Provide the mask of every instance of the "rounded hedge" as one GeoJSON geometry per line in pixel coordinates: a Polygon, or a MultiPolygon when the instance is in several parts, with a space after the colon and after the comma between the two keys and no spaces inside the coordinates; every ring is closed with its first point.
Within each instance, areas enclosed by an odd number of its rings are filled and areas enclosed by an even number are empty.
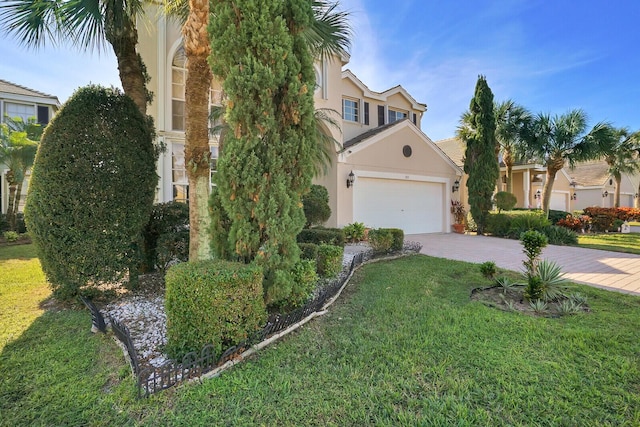
{"type": "Polygon", "coordinates": [[[42,138],[34,164],[25,211],[25,217],[32,237],[37,246],[43,269],[57,297],[64,299],[74,297],[84,285],[97,285],[101,282],[122,279],[134,264],[135,248],[142,229],[150,215],[157,180],[152,126],[129,97],[117,90],[94,86],[88,86],[77,90],[48,125],[42,138]]]}

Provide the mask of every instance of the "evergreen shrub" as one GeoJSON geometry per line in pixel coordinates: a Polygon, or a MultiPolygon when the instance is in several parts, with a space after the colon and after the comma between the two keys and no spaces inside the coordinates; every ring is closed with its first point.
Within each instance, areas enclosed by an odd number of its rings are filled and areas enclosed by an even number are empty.
{"type": "Polygon", "coordinates": [[[491,213],[487,219],[486,232],[494,236],[499,237],[505,237],[510,236],[511,225],[511,221],[514,216],[504,213],[491,213]]]}
{"type": "Polygon", "coordinates": [[[329,197],[327,189],[320,185],[313,184],[310,188],[310,191],[302,197],[303,208],[306,221],[306,228],[315,225],[320,225],[326,222],[331,215],[331,210],[329,204],[329,197]]]}
{"type": "Polygon", "coordinates": [[[374,252],[378,254],[387,253],[390,251],[393,244],[393,236],[388,229],[374,229],[369,231],[368,240],[369,238],[369,243],[374,252]]]}
{"type": "Polygon", "coordinates": [[[497,208],[500,213],[503,210],[510,210],[514,208],[517,203],[517,199],[515,195],[509,192],[504,191],[500,191],[494,196],[494,200],[497,208]]]}
{"type": "Polygon", "coordinates": [[[153,130],[148,118],[142,115],[132,100],[116,89],[88,86],[77,90],[48,125],[40,142],[33,169],[25,211],[25,217],[31,237],[36,245],[42,266],[56,297],[66,299],[74,297],[85,286],[97,286],[100,282],[121,280],[131,270],[130,280],[133,284],[137,278],[138,259],[135,249],[151,211],[157,179],[155,164],[156,154],[153,143],[153,130]]]}
{"type": "Polygon", "coordinates": [[[160,270],[164,272],[170,266],[172,262],[187,262],[189,259],[189,231],[176,232],[164,233],[159,236],[157,240],[157,249],[156,264],[160,270]]]}
{"type": "Polygon", "coordinates": [[[404,244],[404,232],[402,229],[394,228],[385,228],[382,230],[387,230],[392,236],[392,242],[390,250],[396,252],[402,251],[404,244]]]}
{"type": "Polygon", "coordinates": [[[301,252],[300,258],[304,260],[311,260],[316,261],[318,254],[318,245],[311,243],[297,243],[300,248],[301,252]]]}
{"type": "Polygon", "coordinates": [[[322,244],[318,246],[317,271],[321,277],[335,277],[342,269],[342,264],[344,252],[344,248],[341,246],[322,244]]]}
{"type": "Polygon", "coordinates": [[[297,243],[304,243],[325,244],[340,246],[344,246],[345,242],[345,236],[343,230],[332,228],[311,228],[301,230],[297,237],[297,243]]]}
{"type": "Polygon", "coordinates": [[[244,264],[218,260],[201,261],[181,263],[171,267],[166,274],[166,288],[165,303],[167,319],[167,352],[178,361],[188,352],[199,351],[205,344],[213,344],[218,356],[225,349],[246,339],[266,322],[266,309],[264,304],[262,283],[263,273],[261,268],[253,264],[244,264]]]}
{"type": "Polygon", "coordinates": [[[572,215],[568,212],[559,210],[550,210],[549,213],[548,218],[551,223],[551,225],[557,225],[557,223],[561,220],[565,219],[568,215],[572,215]]]}
{"type": "Polygon", "coordinates": [[[538,211],[522,214],[514,215],[511,220],[509,236],[513,238],[518,238],[522,233],[530,230],[539,231],[550,224],[550,221],[547,219],[542,211],[538,211]]]}
{"type": "Polygon", "coordinates": [[[287,300],[289,306],[293,308],[297,307],[305,303],[309,298],[316,286],[318,279],[316,261],[302,259],[293,267],[294,285],[289,297],[287,300]]]}
{"type": "Polygon", "coordinates": [[[186,203],[172,201],[170,202],[157,204],[153,206],[149,219],[143,231],[142,254],[141,271],[146,272],[152,271],[156,268],[164,269],[162,262],[158,262],[158,240],[161,235],[188,231],[189,227],[189,209],[186,203]]]}

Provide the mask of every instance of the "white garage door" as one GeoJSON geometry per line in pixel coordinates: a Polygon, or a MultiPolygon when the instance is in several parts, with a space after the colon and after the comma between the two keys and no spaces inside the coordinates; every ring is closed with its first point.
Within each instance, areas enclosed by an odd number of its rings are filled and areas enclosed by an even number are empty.
{"type": "Polygon", "coordinates": [[[361,222],[371,228],[389,227],[402,229],[406,234],[444,232],[444,184],[439,183],[370,178],[359,177],[354,186],[354,221],[361,222]]]}
{"type": "Polygon", "coordinates": [[[560,193],[552,192],[550,202],[550,209],[553,210],[567,211],[567,193],[560,193]]]}

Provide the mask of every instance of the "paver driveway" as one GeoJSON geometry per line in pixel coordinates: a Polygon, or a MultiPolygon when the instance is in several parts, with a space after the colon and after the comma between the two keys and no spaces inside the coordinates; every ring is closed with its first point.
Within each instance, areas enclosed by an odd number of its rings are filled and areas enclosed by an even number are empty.
{"type": "MultiPolygon", "coordinates": [[[[554,261],[560,265],[567,278],[575,282],[640,295],[640,255],[628,254],[575,247],[549,245],[543,250],[542,258],[554,261]]],[[[404,236],[406,240],[422,243],[421,253],[431,256],[477,263],[492,261],[502,268],[518,271],[523,269],[522,262],[525,258],[520,241],[492,237],[450,233],[442,234],[417,234],[404,236]]]]}

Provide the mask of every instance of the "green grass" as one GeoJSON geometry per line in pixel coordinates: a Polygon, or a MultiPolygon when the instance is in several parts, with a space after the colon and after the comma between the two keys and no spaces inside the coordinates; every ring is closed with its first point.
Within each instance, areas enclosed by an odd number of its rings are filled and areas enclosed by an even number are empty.
{"type": "Polygon", "coordinates": [[[578,245],[581,247],[596,249],[608,250],[618,252],[636,254],[640,255],[640,234],[636,233],[620,234],[622,233],[605,233],[601,234],[578,234],[578,245]]]}
{"type": "Polygon", "coordinates": [[[363,266],[331,311],[276,344],[261,351],[259,355],[216,378],[162,392],[142,401],[134,401],[131,379],[121,379],[126,368],[117,348],[108,338],[89,334],[89,316],[83,311],[68,310],[41,315],[17,339],[6,345],[0,357],[0,425],[57,425],[63,423],[77,425],[311,425],[359,426],[364,425],[595,425],[640,426],[640,298],[581,286],[576,289],[588,296],[592,312],[555,319],[529,317],[521,314],[499,311],[469,300],[470,289],[489,284],[476,265],[421,256],[363,266]]]}

